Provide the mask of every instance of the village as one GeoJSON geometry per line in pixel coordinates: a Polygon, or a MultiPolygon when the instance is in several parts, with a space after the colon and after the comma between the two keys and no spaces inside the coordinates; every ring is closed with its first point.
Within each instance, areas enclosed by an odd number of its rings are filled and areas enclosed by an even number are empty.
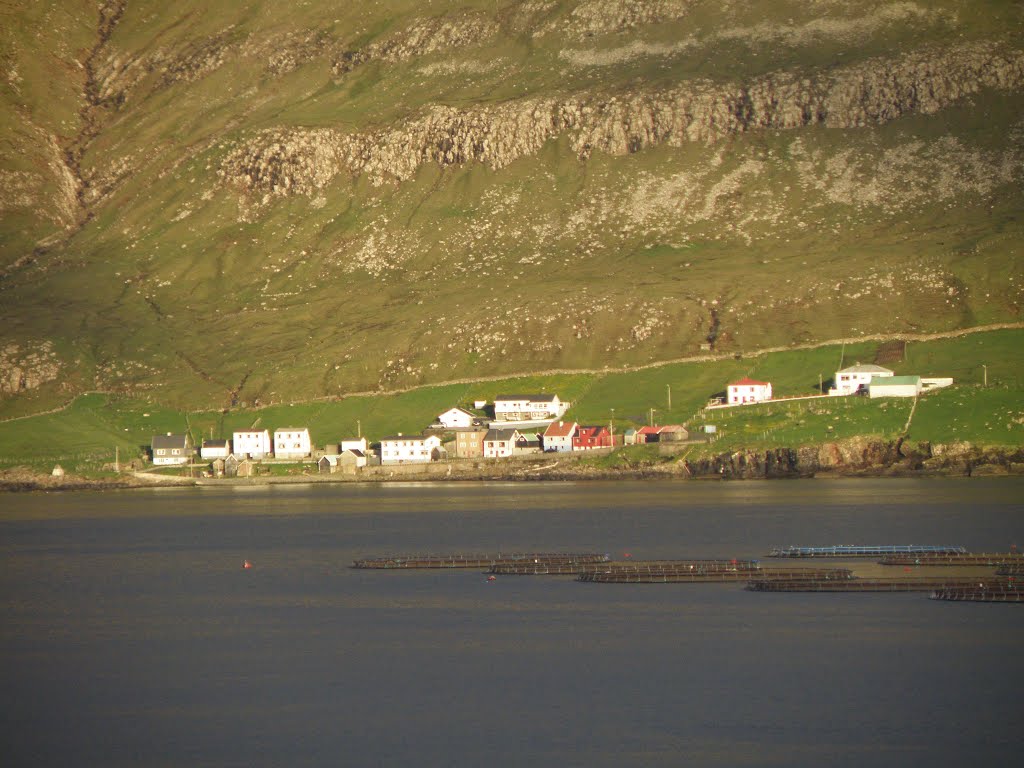
{"type": "MultiPolygon", "coordinates": [[[[418,434],[396,434],[384,436],[373,442],[362,434],[315,446],[307,426],[242,430],[234,430],[230,438],[204,439],[197,447],[188,432],[153,435],[150,448],[153,467],[187,467],[213,478],[252,477],[268,473],[274,465],[296,464],[321,474],[359,475],[365,468],[425,466],[438,463],[491,461],[543,454],[562,454],[582,452],[608,452],[620,446],[657,444],[662,453],[671,453],[693,443],[714,439],[714,425],[671,424],[631,426],[616,435],[613,419],[606,425],[586,425],[565,417],[572,404],[554,393],[498,395],[493,401],[479,400],[448,408],[418,434]]],[[[855,396],[909,398],[953,383],[951,378],[930,378],[917,375],[896,376],[893,371],[876,364],[857,364],[836,371],[833,380],[817,394],[775,397],[770,383],[746,377],[728,384],[723,393],[708,400],[705,411],[789,400],[855,396]]]]}

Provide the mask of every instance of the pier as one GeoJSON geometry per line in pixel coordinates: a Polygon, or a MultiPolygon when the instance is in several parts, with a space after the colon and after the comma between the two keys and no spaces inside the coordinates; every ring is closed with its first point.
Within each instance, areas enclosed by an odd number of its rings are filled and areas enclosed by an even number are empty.
{"type": "Polygon", "coordinates": [[[793,546],[772,548],[768,556],[775,558],[814,558],[818,557],[839,558],[857,558],[868,557],[875,558],[904,555],[961,554],[968,552],[964,546],[923,545],[834,545],[821,547],[793,546]]]}
{"type": "Polygon", "coordinates": [[[352,567],[358,569],[488,569],[500,564],[560,565],[573,565],[581,563],[596,563],[605,562],[610,559],[607,554],[589,553],[546,553],[478,554],[413,555],[392,556],[358,559],[354,561],[352,567]]]}

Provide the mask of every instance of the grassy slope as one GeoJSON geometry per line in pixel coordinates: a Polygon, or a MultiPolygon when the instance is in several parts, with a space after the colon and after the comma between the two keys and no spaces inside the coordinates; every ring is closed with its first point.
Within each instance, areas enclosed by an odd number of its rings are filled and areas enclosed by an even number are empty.
{"type": "MultiPolygon", "coordinates": [[[[0,468],[24,465],[47,471],[58,461],[71,470],[93,472],[113,459],[115,445],[120,449],[122,461],[137,456],[155,433],[190,430],[197,442],[207,436],[228,437],[235,428],[309,426],[315,445],[356,435],[358,424],[371,441],[393,432],[417,433],[447,407],[514,391],[541,390],[556,392],[575,403],[568,416],[584,423],[608,423],[613,412],[617,431],[647,422],[649,408],[655,408],[657,423],[685,422],[693,429],[706,423],[718,426],[720,438],[708,451],[800,445],[864,435],[892,438],[902,434],[912,402],[899,399],[832,398],[788,403],[781,402],[700,413],[708,397],[742,374],[771,379],[776,395],[812,394],[817,388],[817,371],[824,370],[826,380],[843,357],[845,364],[872,359],[877,345],[867,343],[699,364],[668,365],[632,373],[546,377],[425,388],[393,396],[347,398],[338,402],[300,403],[253,410],[181,413],[138,400],[104,395],[82,396],[62,413],[0,423],[0,468]],[[672,388],[672,410],[667,409],[666,384],[672,388]]],[[[1024,445],[1024,376],[1024,331],[1004,331],[911,345],[906,360],[894,366],[897,373],[915,372],[955,377],[956,386],[921,397],[911,426],[910,439],[940,443],[966,441],[983,445],[1024,445]],[[981,387],[981,363],[989,360],[989,388],[981,387]]]]}
{"type": "MultiPolygon", "coordinates": [[[[986,194],[910,195],[900,203],[829,203],[803,182],[791,159],[793,133],[750,133],[720,146],[657,147],[631,156],[579,161],[563,139],[497,172],[476,164],[443,170],[427,165],[405,184],[373,188],[365,179],[339,177],[322,190],[322,205],[304,197],[285,198],[241,220],[237,195],[220,187],[216,174],[231,143],[269,126],[326,126],[357,131],[398,124],[432,103],[464,107],[514,98],[669,85],[701,76],[724,81],[784,70],[815,71],[930,44],[1006,38],[1020,23],[1019,5],[1004,0],[920,2],[918,8],[956,12],[956,22],[886,24],[854,36],[817,36],[794,46],[755,39],[713,40],[715,30],[769,24],[798,26],[817,17],[802,3],[753,3],[722,12],[720,3],[698,2],[685,19],[594,41],[596,50],[618,50],[637,42],[666,45],[693,35],[704,42],[673,57],[643,56],[604,67],[569,67],[560,52],[590,44],[516,32],[507,25],[493,41],[407,61],[370,63],[342,78],[332,77],[326,53],[280,76],[265,68],[269,54],[311,30],[321,31],[340,50],[378,42],[424,14],[494,12],[493,2],[455,3],[382,2],[373,8],[273,4],[130,3],[110,41],[110,53],[126,60],[160,54],[202,64],[209,48],[226,50],[224,64],[168,85],[158,69],[137,81],[122,109],[111,112],[82,160],[87,174],[101,175],[121,160],[132,169],[94,209],[95,218],[68,243],[5,282],[5,339],[56,339],[76,372],[70,386],[158,393],[167,403],[192,408],[240,401],[268,403],[486,374],[647,362],[692,354],[709,329],[709,302],[719,302],[722,351],[872,331],[944,329],[1020,317],[1020,183],[1015,180],[986,194]],[[711,212],[689,220],[647,198],[644,211],[629,206],[645,183],[669,190],[682,172],[698,175],[696,205],[711,212]],[[367,249],[371,233],[394,266],[379,274],[344,270],[345,261],[367,249]],[[428,64],[494,62],[499,66],[458,74],[423,74],[428,64]],[[713,192],[751,162],[764,169],[722,198],[713,192]]],[[[948,137],[995,158],[1012,151],[1024,99],[1014,94],[987,93],[933,116],[912,116],[869,131],[801,131],[803,146],[829,163],[851,154],[868,169],[885,166],[887,150],[948,137]]],[[[634,417],[658,402],[659,383],[621,407],[634,417]]],[[[37,394],[37,408],[65,394],[55,389],[37,394]]],[[[548,19],[567,19],[574,3],[562,2],[548,19]]],[[[926,191],[927,175],[909,183],[926,191]]],[[[23,89],[38,92],[41,74],[23,89]]]]}

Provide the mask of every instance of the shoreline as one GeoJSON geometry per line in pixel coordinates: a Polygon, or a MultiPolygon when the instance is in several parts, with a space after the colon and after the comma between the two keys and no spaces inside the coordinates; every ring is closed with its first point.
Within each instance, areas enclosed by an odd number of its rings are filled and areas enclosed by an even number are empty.
{"type": "Polygon", "coordinates": [[[619,480],[675,480],[680,482],[782,479],[1023,477],[1024,473],[1024,447],[979,447],[968,444],[934,445],[857,438],[847,441],[810,446],[753,451],[741,450],[691,461],[680,460],[621,467],[599,467],[579,461],[586,456],[551,463],[548,456],[525,460],[459,461],[429,464],[366,468],[357,473],[305,474],[232,478],[187,478],[136,472],[108,478],[88,478],[72,475],[53,477],[22,468],[0,472],[0,492],[33,492],[134,490],[139,488],[236,487],[306,484],[515,482],[605,482],[619,480]]]}

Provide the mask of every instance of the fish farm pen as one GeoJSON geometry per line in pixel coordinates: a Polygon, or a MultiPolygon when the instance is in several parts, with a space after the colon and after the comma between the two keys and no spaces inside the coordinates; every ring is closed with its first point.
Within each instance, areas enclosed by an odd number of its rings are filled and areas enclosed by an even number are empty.
{"type": "Polygon", "coordinates": [[[1002,576],[1024,577],[1024,563],[1015,563],[1013,564],[1002,565],[996,568],[996,574],[1002,576]]]}
{"type": "Polygon", "coordinates": [[[728,570],[746,573],[756,572],[760,567],[757,560],[658,560],[656,561],[628,561],[585,563],[562,563],[558,564],[529,562],[523,563],[499,563],[490,568],[491,573],[501,575],[576,575],[585,573],[622,571],[627,572],[641,571],[645,572],[671,570],[699,571],[703,572],[728,570]]]}
{"type": "Polygon", "coordinates": [[[583,582],[602,583],[729,583],[757,581],[826,581],[837,580],[844,581],[853,579],[853,573],[847,569],[758,569],[753,571],[731,570],[674,570],[670,569],[593,571],[579,574],[577,580],[583,582]]]}
{"type": "Polygon", "coordinates": [[[677,560],[673,561],[645,561],[619,562],[591,565],[580,571],[577,578],[581,581],[596,583],[689,583],[732,582],[774,578],[787,579],[849,579],[854,577],[850,569],[834,568],[782,568],[764,569],[754,560],[677,560]]]}
{"type": "Polygon", "coordinates": [[[459,569],[480,568],[487,569],[500,564],[571,565],[582,563],[595,563],[606,562],[610,559],[607,554],[585,553],[527,553],[499,554],[462,554],[394,556],[359,559],[354,561],[352,567],[359,569],[459,569]]]}
{"type": "Polygon", "coordinates": [[[1024,602],[1024,590],[1016,585],[1010,585],[1004,588],[964,588],[950,587],[936,590],[931,593],[930,598],[934,600],[983,602],[1007,602],[1020,603],[1024,602]]]}
{"type": "Polygon", "coordinates": [[[1009,553],[963,553],[916,555],[893,555],[880,558],[879,563],[883,565],[910,566],[988,566],[997,567],[1005,565],[1018,564],[1024,565],[1024,556],[1016,551],[1009,553]]]}
{"type": "Polygon", "coordinates": [[[1010,585],[1007,579],[999,577],[987,577],[953,578],[882,578],[839,580],[806,579],[802,580],[780,580],[774,579],[752,580],[746,585],[747,590],[761,592],[929,592],[950,589],[963,589],[968,590],[991,589],[1006,590],[1010,585]]]}
{"type": "Polygon", "coordinates": [[[772,548],[768,556],[775,558],[854,558],[869,557],[873,558],[903,555],[926,554],[962,554],[968,551],[962,546],[917,545],[888,545],[874,546],[852,545],[834,545],[836,546],[814,547],[793,546],[772,548]]]}

